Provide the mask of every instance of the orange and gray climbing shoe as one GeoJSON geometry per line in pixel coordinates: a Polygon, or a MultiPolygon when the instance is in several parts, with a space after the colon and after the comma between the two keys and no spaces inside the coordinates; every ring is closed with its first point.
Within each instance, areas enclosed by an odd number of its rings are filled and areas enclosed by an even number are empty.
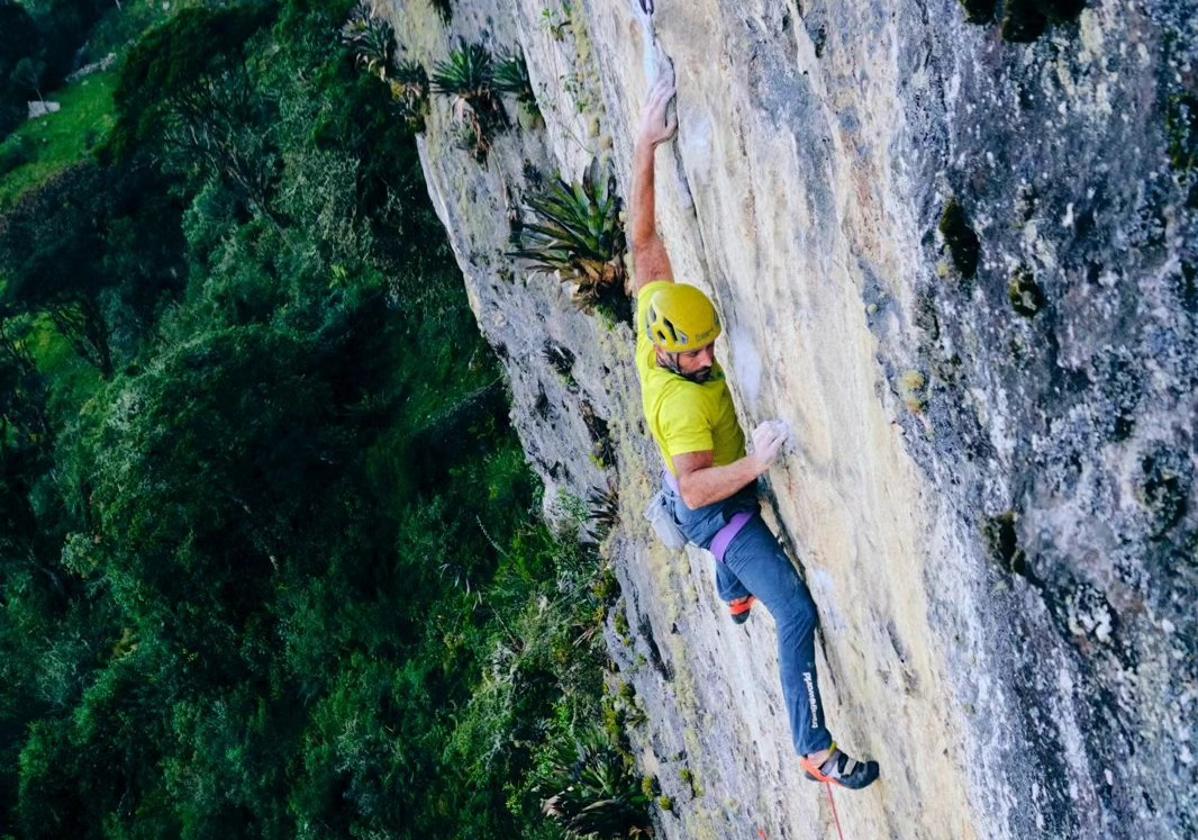
{"type": "Polygon", "coordinates": [[[755,596],[749,595],[744,597],[732,600],[729,604],[730,615],[734,623],[738,624],[742,624],[746,622],[750,616],[751,609],[756,600],[755,596]]]}
{"type": "Polygon", "coordinates": [[[804,757],[799,760],[807,779],[830,784],[836,784],[846,788],[856,790],[864,788],[876,780],[879,774],[879,764],[875,761],[860,762],[849,757],[833,744],[828,758],[818,768],[804,757]]]}

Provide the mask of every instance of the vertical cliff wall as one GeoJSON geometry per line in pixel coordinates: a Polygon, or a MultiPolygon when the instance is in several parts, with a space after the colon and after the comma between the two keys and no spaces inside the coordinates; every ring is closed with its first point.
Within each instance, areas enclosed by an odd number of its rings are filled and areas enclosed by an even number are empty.
{"type": "Polygon", "coordinates": [[[780,415],[796,429],[797,447],[769,476],[769,507],[816,597],[822,620],[824,696],[837,740],[882,762],[882,783],[839,800],[847,834],[858,838],[1169,837],[1198,833],[1194,732],[1198,694],[1198,516],[1195,512],[1198,112],[1196,6],[1186,2],[1050,2],[1051,19],[1014,0],[992,11],[983,0],[879,3],[656,0],[549,1],[456,0],[448,24],[423,0],[380,8],[395,27],[402,56],[433,68],[461,38],[525,54],[544,121],[513,117],[482,163],[457,143],[450,100],[435,95],[420,148],[431,195],[452,240],[480,326],[509,371],[517,430],[553,501],[561,489],[579,498],[609,485],[620,494],[620,521],[604,547],[615,557],[630,632],[610,631],[610,648],[649,716],[631,735],[644,763],[676,805],[658,816],[663,837],[820,837],[830,817],[822,791],[800,777],[778,688],[773,622],[761,609],[743,629],[729,623],[714,595],[708,554],[673,554],[655,545],[640,516],[659,469],[641,422],[631,326],[578,312],[557,278],[530,273],[506,255],[524,197],[558,172],[573,181],[595,153],[610,159],[627,196],[633,125],[654,74],[676,73],[679,137],[658,152],[659,222],[679,278],[711,290],[727,327],[718,345],[745,425],[780,415]]]}

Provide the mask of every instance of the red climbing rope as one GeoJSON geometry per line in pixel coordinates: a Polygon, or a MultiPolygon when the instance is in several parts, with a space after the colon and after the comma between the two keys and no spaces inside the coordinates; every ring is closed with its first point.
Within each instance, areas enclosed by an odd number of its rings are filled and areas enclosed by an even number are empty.
{"type": "Polygon", "coordinates": [[[840,840],[844,840],[844,835],[839,821],[832,790],[832,784],[829,782],[825,782],[833,816],[838,835],[840,840]]]}
{"type": "MultiPolygon", "coordinates": [[[[844,840],[844,835],[839,820],[832,791],[832,783],[826,781],[825,783],[837,833],[840,840],[844,840]]],[[[758,834],[761,840],[766,840],[766,835],[763,829],[759,827],[758,834]]]]}

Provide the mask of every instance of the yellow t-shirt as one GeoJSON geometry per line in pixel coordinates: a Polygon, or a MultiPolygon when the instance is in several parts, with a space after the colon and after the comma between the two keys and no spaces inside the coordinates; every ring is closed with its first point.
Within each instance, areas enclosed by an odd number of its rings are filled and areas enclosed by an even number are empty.
{"type": "Polygon", "coordinates": [[[745,456],[745,442],[722,369],[717,361],[707,382],[696,384],[657,365],[654,347],[645,333],[644,324],[649,301],[654,292],[670,281],[655,281],[645,285],[638,294],[635,328],[637,336],[636,363],[641,382],[643,409],[648,426],[671,473],[675,473],[673,456],[693,452],[712,451],[714,466],[723,466],[745,456]]]}

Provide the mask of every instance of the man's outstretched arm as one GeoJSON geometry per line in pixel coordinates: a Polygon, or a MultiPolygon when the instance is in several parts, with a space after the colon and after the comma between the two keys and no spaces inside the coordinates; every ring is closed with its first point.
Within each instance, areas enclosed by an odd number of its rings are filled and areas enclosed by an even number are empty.
{"type": "Polygon", "coordinates": [[[655,213],[655,151],[657,146],[673,137],[677,128],[676,120],[667,118],[668,105],[675,92],[671,78],[663,74],[653,86],[643,111],[634,150],[632,193],[630,212],[630,242],[633,256],[636,294],[647,283],[658,280],[674,281],[673,271],[666,249],[656,230],[655,213]]]}

